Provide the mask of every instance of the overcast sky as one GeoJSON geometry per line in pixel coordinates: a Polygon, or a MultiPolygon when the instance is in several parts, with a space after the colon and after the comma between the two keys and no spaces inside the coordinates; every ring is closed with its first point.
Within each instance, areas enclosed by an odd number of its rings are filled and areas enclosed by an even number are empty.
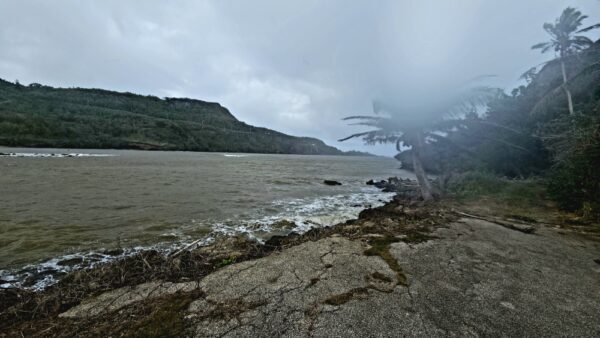
{"type": "MultiPolygon", "coordinates": [[[[498,75],[489,83],[509,90],[517,84],[519,75],[531,67],[552,58],[530,49],[531,45],[548,39],[541,24],[553,21],[566,6],[574,6],[590,16],[584,24],[600,23],[600,0],[477,0],[311,1],[245,0],[185,1],[114,1],[56,0],[50,1],[0,0],[0,78],[27,84],[33,82],[64,87],[91,87],[171,97],[188,97],[222,103],[241,121],[299,136],[313,136],[344,150],[357,149],[388,155],[393,154],[393,146],[364,147],[358,139],[341,143],[336,140],[356,130],[339,120],[346,115],[371,113],[371,100],[382,94],[403,90],[415,83],[430,83],[451,79],[465,79],[484,74],[498,75]]],[[[598,40],[598,32],[589,36],[598,40]]]]}

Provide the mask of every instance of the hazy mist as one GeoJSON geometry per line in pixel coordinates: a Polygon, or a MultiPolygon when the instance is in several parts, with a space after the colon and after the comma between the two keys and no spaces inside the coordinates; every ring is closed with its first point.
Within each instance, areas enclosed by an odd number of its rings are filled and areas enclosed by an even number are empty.
{"type": "MultiPolygon", "coordinates": [[[[486,83],[508,89],[518,84],[519,75],[528,69],[552,58],[530,49],[531,45],[548,39],[541,24],[553,21],[566,6],[574,6],[591,16],[584,24],[594,24],[600,13],[600,0],[413,1],[172,1],[167,3],[160,1],[4,1],[0,1],[0,78],[67,87],[93,87],[161,96],[188,97],[218,102],[229,108],[236,117],[250,124],[267,127],[294,135],[312,136],[345,150],[356,149],[389,155],[394,153],[392,146],[367,147],[358,139],[339,144],[336,140],[362,128],[347,126],[340,118],[349,115],[371,113],[371,100],[380,97],[394,97],[419,103],[431,99],[432,89],[463,81],[482,74],[496,74],[486,83]]],[[[598,31],[587,35],[595,40],[599,38],[598,31]]]]}

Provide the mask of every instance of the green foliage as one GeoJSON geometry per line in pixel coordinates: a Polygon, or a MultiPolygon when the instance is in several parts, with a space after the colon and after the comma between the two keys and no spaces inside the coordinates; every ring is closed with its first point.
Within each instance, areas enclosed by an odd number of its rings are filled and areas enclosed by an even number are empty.
{"type": "Polygon", "coordinates": [[[264,128],[253,127],[237,120],[228,110],[217,103],[188,99],[161,99],[157,97],[115,92],[98,89],[54,88],[34,83],[27,87],[0,80],[0,144],[8,146],[74,148],[158,149],[167,150],[245,152],[342,155],[341,151],[313,138],[295,137],[264,128]]]}
{"type": "Polygon", "coordinates": [[[534,178],[517,180],[498,176],[494,173],[481,171],[471,171],[454,176],[450,181],[448,187],[448,192],[460,199],[467,200],[472,200],[484,197],[492,197],[511,206],[519,206],[535,204],[544,199],[545,190],[542,181],[534,178]]]}
{"type": "Polygon", "coordinates": [[[504,95],[491,102],[485,114],[464,117],[461,126],[448,134],[444,142],[429,142],[428,147],[423,151],[425,166],[441,176],[443,185],[451,174],[469,171],[487,171],[488,179],[479,178],[463,182],[462,188],[450,187],[456,195],[461,197],[476,196],[497,189],[508,194],[500,197],[510,200],[510,195],[501,184],[494,186],[493,175],[510,178],[545,177],[549,195],[562,209],[576,211],[587,218],[597,220],[600,212],[600,182],[598,166],[600,162],[600,70],[600,41],[590,47],[564,59],[568,73],[573,75],[568,79],[574,105],[574,114],[569,114],[566,103],[567,98],[562,88],[562,74],[560,60],[553,60],[537,71],[531,70],[527,72],[528,84],[513,91],[512,95],[504,95]]]}
{"type": "Polygon", "coordinates": [[[579,114],[570,118],[562,118],[556,124],[565,128],[559,133],[555,133],[547,142],[555,154],[556,161],[550,171],[548,190],[550,194],[562,208],[571,211],[579,211],[588,219],[600,221],[600,117],[597,112],[589,115],[579,114]],[[569,124],[569,129],[563,126],[569,124]]]}
{"type": "Polygon", "coordinates": [[[235,262],[237,258],[236,256],[230,256],[230,257],[222,259],[221,261],[216,264],[216,267],[219,268],[235,263],[235,262]]]}

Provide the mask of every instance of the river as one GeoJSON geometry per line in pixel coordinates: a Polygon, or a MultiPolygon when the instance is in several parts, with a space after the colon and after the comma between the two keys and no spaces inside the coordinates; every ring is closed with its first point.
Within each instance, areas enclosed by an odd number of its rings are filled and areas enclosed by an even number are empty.
{"type": "Polygon", "coordinates": [[[391,158],[367,157],[204,153],[114,150],[34,149],[0,148],[0,153],[13,153],[13,156],[0,156],[0,286],[19,285],[25,277],[37,274],[44,277],[34,282],[32,287],[41,287],[54,281],[57,273],[94,264],[150,247],[166,250],[177,248],[197,240],[206,244],[217,236],[243,234],[260,241],[274,234],[284,234],[291,231],[302,232],[316,226],[327,226],[355,217],[365,207],[380,205],[392,196],[364,183],[369,179],[384,179],[391,176],[412,177],[410,173],[398,169],[399,163],[391,158]],[[295,228],[280,228],[276,222],[283,219],[295,222],[295,228]],[[338,180],[341,186],[323,185],[323,179],[338,180]],[[58,154],[74,154],[66,157],[58,154]]]}

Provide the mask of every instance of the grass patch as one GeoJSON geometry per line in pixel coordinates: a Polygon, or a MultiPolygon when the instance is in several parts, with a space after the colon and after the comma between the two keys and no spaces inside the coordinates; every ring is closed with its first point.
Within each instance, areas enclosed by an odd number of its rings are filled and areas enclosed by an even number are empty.
{"type": "Polygon", "coordinates": [[[223,259],[214,266],[217,268],[221,268],[225,266],[230,265],[236,262],[237,257],[233,256],[230,256],[230,257],[223,259]]]}
{"type": "Polygon", "coordinates": [[[540,179],[510,179],[485,172],[467,172],[453,178],[448,184],[448,193],[457,203],[461,204],[461,208],[477,214],[485,214],[514,219],[529,223],[535,223],[539,220],[551,223],[556,221],[560,214],[554,203],[548,197],[544,182],[540,179]]]}
{"type": "Polygon", "coordinates": [[[509,179],[497,176],[493,174],[484,172],[469,172],[458,176],[451,181],[448,190],[452,195],[461,200],[467,200],[478,199],[484,196],[492,197],[509,205],[514,206],[520,206],[524,205],[533,206],[539,206],[541,202],[546,201],[546,191],[541,180],[537,179],[509,179]]]}

